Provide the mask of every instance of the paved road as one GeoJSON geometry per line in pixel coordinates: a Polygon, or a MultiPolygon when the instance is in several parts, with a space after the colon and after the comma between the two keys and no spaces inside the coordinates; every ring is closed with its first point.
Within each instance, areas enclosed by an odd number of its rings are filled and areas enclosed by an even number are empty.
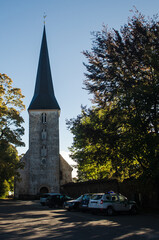
{"type": "Polygon", "coordinates": [[[46,207],[42,207],[37,201],[16,201],[6,200],[4,201],[0,201],[0,240],[4,240],[8,239],[15,240],[13,239],[20,240],[37,239],[46,240],[51,239],[74,240],[145,240],[149,239],[159,240],[159,215],[151,214],[140,214],[136,216],[122,215],[110,217],[105,216],[93,215],[87,213],[73,212],[67,212],[66,210],[62,209],[53,210],[46,207]]]}

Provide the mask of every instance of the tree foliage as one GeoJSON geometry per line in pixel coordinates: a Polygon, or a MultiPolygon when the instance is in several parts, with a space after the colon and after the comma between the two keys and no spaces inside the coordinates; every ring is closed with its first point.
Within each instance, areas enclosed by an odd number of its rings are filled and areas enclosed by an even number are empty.
{"type": "Polygon", "coordinates": [[[105,166],[105,174],[101,177],[115,177],[122,179],[143,174],[152,178],[159,178],[159,23],[156,17],[146,19],[143,15],[136,10],[132,18],[129,18],[128,23],[121,27],[120,31],[114,30],[109,30],[104,26],[102,31],[93,33],[93,40],[92,51],[83,51],[89,63],[84,64],[87,70],[86,79],[84,82],[86,90],[93,95],[92,103],[95,104],[95,108],[82,110],[82,113],[75,119],[70,120],[67,124],[74,136],[72,147],[72,156],[78,163],[80,175],[85,174],[89,180],[89,169],[87,174],[86,167],[88,162],[92,168],[94,166],[94,173],[101,168],[98,166],[105,166]],[[89,149],[89,161],[85,154],[87,149],[89,149]]]}
{"type": "Polygon", "coordinates": [[[12,87],[12,80],[8,76],[4,74],[0,74],[0,195],[4,195],[8,189],[9,183],[11,185],[14,179],[12,178],[17,174],[17,170],[20,166],[19,160],[18,153],[16,149],[17,146],[24,146],[21,137],[24,133],[24,129],[22,125],[24,121],[20,114],[25,107],[22,100],[25,97],[21,93],[21,89],[12,87]]]}
{"type": "Polygon", "coordinates": [[[18,177],[17,169],[23,167],[19,160],[18,152],[17,151],[15,147],[11,144],[3,140],[4,141],[0,141],[0,155],[1,153],[0,160],[0,196],[3,196],[8,193],[8,189],[13,191],[12,186],[10,185],[12,185],[14,181],[14,177],[16,176],[18,177]]]}
{"type": "Polygon", "coordinates": [[[0,74],[0,141],[5,140],[10,143],[14,144],[16,146],[24,146],[24,144],[22,141],[21,137],[24,133],[24,128],[21,126],[24,121],[20,114],[23,109],[24,111],[25,107],[22,100],[24,97],[21,92],[22,91],[18,88],[14,88],[12,85],[12,81],[8,76],[4,74],[0,74]]]}

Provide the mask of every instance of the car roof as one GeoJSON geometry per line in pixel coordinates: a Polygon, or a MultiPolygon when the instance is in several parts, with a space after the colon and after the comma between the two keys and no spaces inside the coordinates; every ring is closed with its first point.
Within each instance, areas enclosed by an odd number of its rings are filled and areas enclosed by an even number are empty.
{"type": "Polygon", "coordinates": [[[104,195],[106,193],[95,193],[92,195],[104,195]]]}
{"type": "Polygon", "coordinates": [[[42,196],[47,195],[49,196],[52,195],[50,196],[55,195],[62,195],[59,193],[43,193],[42,196]]]}
{"type": "Polygon", "coordinates": [[[101,193],[95,193],[92,195],[106,195],[107,194],[112,195],[116,194],[116,193],[112,191],[107,191],[109,192],[101,193]]]}
{"type": "Polygon", "coordinates": [[[95,193],[87,193],[83,194],[83,196],[88,195],[93,195],[95,193]]]}
{"type": "Polygon", "coordinates": [[[49,193],[49,195],[62,195],[59,193],[49,193]]]}

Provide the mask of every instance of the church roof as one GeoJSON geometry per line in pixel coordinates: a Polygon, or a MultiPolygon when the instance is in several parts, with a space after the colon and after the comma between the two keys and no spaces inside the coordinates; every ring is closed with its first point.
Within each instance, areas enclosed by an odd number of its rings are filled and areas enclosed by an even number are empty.
{"type": "Polygon", "coordinates": [[[44,26],[43,35],[40,53],[38,68],[37,73],[36,82],[35,86],[34,95],[31,102],[29,107],[28,110],[32,110],[55,109],[60,110],[59,104],[58,103],[55,97],[53,86],[52,78],[51,73],[49,58],[47,44],[45,28],[45,24],[44,26]]]}

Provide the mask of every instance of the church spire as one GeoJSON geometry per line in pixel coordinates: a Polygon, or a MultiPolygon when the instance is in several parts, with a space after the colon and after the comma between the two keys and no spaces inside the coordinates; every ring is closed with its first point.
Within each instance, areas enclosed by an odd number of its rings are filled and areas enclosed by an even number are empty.
{"type": "Polygon", "coordinates": [[[34,95],[31,102],[29,107],[28,110],[34,110],[53,109],[60,110],[60,108],[56,99],[55,96],[54,92],[52,79],[50,66],[49,59],[47,44],[46,38],[45,25],[44,26],[43,35],[40,53],[38,68],[36,80],[35,90],[34,91],[34,95]]]}

